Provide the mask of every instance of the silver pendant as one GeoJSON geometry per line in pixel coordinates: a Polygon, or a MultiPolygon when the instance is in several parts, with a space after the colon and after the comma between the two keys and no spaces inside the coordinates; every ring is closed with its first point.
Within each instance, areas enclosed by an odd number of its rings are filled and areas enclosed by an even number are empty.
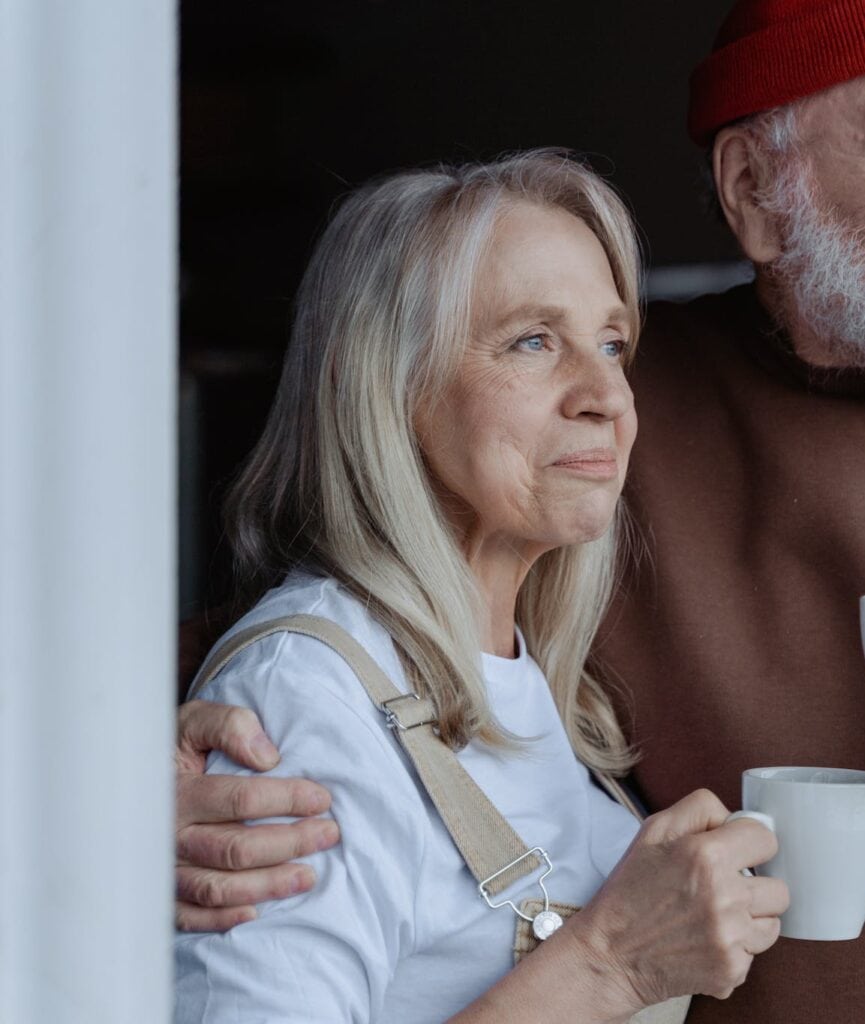
{"type": "Polygon", "coordinates": [[[534,918],[532,922],[532,926],[533,932],[537,939],[542,941],[548,938],[563,925],[563,920],[561,916],[555,912],[550,910],[545,910],[538,913],[534,918]]]}

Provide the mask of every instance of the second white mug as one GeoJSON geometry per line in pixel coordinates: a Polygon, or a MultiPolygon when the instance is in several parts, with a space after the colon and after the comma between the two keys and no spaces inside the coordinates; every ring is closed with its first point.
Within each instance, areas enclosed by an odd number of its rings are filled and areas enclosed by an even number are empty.
{"type": "Polygon", "coordinates": [[[863,653],[865,653],[865,596],[860,598],[860,629],[863,648],[863,653]]]}

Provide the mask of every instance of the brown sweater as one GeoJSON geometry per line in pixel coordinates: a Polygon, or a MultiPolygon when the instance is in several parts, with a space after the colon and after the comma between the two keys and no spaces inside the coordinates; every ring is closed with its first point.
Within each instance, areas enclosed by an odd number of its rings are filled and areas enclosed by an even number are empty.
{"type": "MultiPolygon", "coordinates": [[[[731,809],[740,807],[740,773],[747,767],[796,764],[865,768],[865,666],[858,628],[858,597],[865,592],[865,373],[814,373],[789,351],[783,338],[773,333],[751,287],[681,305],[661,304],[652,307],[633,378],[641,427],[632,464],[629,501],[650,553],[628,579],[603,633],[599,654],[627,690],[619,709],[644,755],[634,777],[650,808],[662,808],[701,785],[713,789],[731,809]]],[[[747,983],[728,1002],[696,999],[688,1022],[861,1024],[865,1019],[865,941],[826,943],[783,940],[756,961],[747,983]]]]}

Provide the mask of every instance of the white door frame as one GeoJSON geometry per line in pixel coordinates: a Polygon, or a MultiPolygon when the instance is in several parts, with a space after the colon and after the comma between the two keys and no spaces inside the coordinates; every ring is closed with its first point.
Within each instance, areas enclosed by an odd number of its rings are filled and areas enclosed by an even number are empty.
{"type": "Polygon", "coordinates": [[[170,1019],[171,853],[171,753],[174,710],[175,589],[176,221],[176,15],[173,0],[0,0],[0,816],[0,1020],[22,1024],[157,1024],[170,1019]]]}

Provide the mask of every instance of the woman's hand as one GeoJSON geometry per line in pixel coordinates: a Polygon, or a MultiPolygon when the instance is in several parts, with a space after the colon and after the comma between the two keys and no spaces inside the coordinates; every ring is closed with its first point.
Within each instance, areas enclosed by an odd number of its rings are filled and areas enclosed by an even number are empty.
{"type": "Polygon", "coordinates": [[[626,854],[592,902],[572,919],[572,927],[597,966],[608,974],[614,995],[618,987],[622,1007],[631,1012],[678,995],[697,993],[724,999],[745,980],[754,956],[772,946],[779,936],[780,916],[790,903],[785,883],[775,879],[742,876],[741,869],[769,861],[778,850],[774,833],[747,818],[724,824],[729,812],[712,793],[701,789],[646,821],[626,854]]]}
{"type": "Polygon", "coordinates": [[[315,881],[311,867],[289,863],[291,859],[333,846],[340,836],[334,821],[309,818],[327,810],[331,799],[324,788],[308,780],[204,775],[206,756],[211,749],[224,752],[238,764],[263,772],[279,763],[279,753],[266,737],[258,719],[250,710],[194,700],[179,709],[176,760],[176,844],[178,861],[176,871],[176,923],[184,931],[224,931],[256,916],[254,904],[264,900],[282,898],[310,889],[315,881]],[[243,820],[287,815],[309,819],[291,824],[247,827],[243,820]]]}
{"type": "Polygon", "coordinates": [[[451,1024],[522,1024],[527,1020],[574,1020],[584,1024],[623,1024],[641,1009],[680,995],[699,993],[724,998],[745,980],[754,955],[770,947],[779,936],[779,916],[789,904],[786,886],[778,880],[743,876],[740,869],[768,861],[778,848],[774,834],[752,820],[744,819],[724,824],[729,812],[713,794],[701,789],[646,821],[628,851],[593,900],[490,990],[454,1018],[451,1024]]]}

